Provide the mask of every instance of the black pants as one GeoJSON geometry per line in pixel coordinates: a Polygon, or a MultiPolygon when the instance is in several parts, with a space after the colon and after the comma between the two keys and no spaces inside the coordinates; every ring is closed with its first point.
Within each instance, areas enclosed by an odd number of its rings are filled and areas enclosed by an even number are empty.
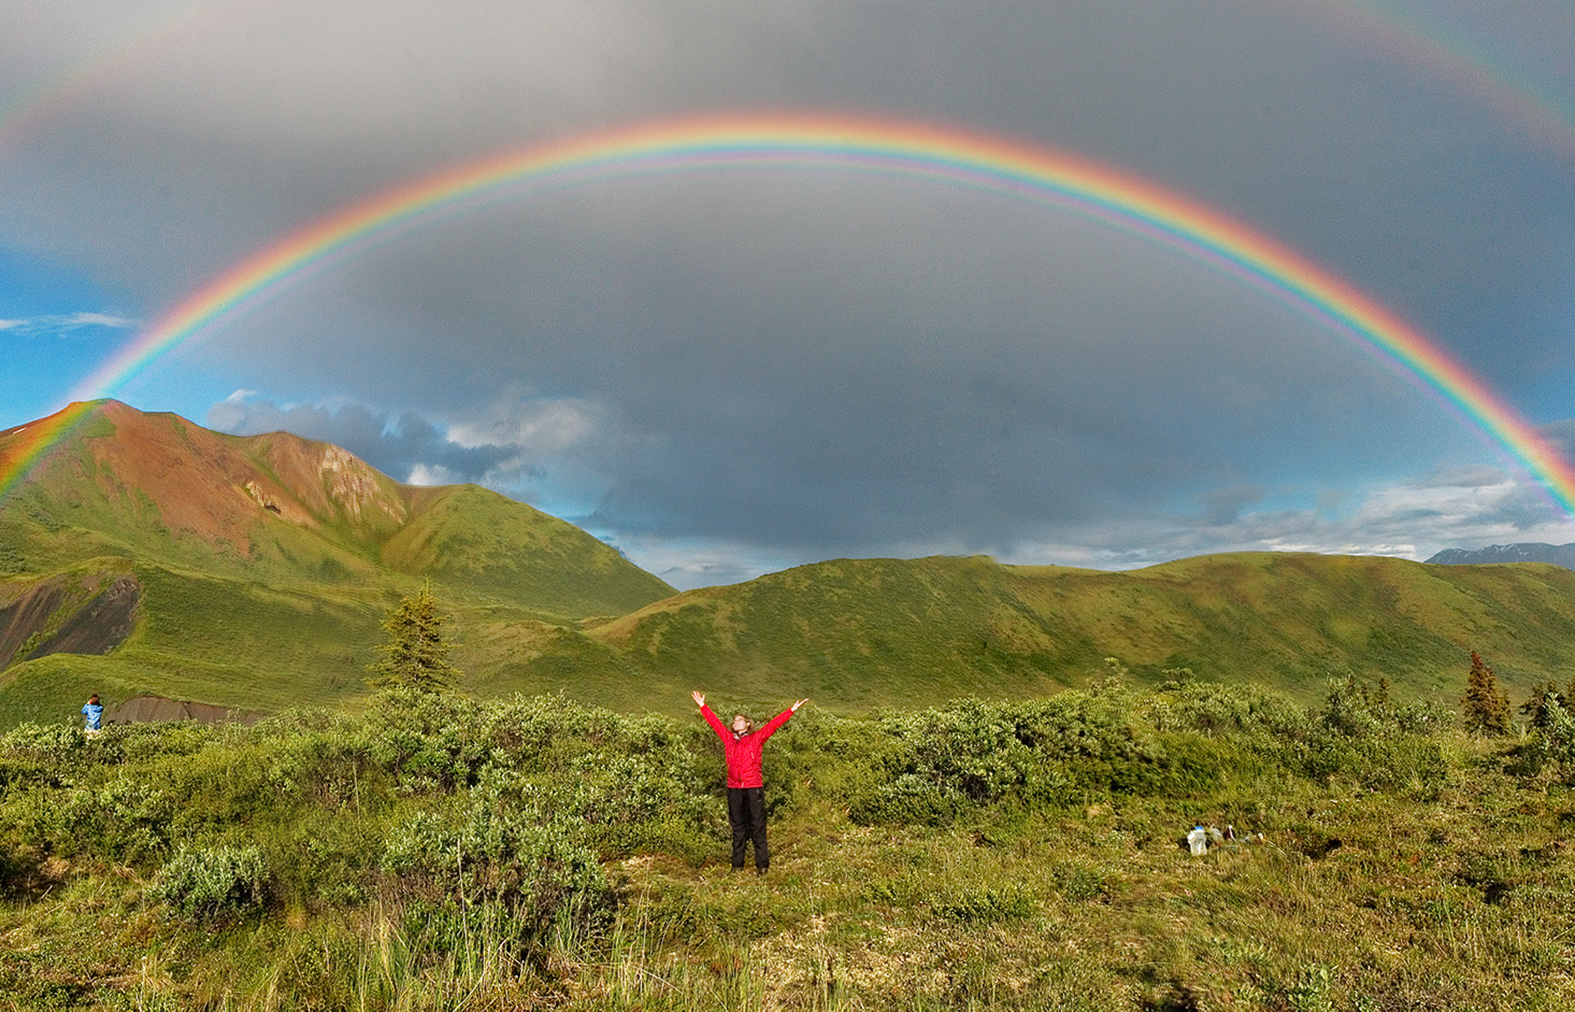
{"type": "Polygon", "coordinates": [[[763,871],[769,867],[769,850],[767,842],[763,787],[747,788],[728,788],[728,810],[732,833],[732,849],[731,862],[734,869],[744,868],[746,848],[749,841],[753,840],[756,867],[763,871]]]}

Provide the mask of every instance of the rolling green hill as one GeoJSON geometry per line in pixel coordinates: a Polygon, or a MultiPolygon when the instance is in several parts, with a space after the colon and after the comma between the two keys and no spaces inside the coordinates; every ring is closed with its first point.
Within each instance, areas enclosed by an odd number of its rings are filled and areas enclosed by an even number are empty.
{"type": "Polygon", "coordinates": [[[1452,699],[1461,694],[1470,650],[1482,651],[1502,679],[1522,692],[1549,677],[1563,685],[1575,671],[1575,572],[1551,565],[1433,566],[1389,558],[1256,553],[1198,557],[1131,572],[1005,566],[983,558],[833,561],[773,574],[742,585],[683,593],[587,631],[587,638],[671,693],[694,682],[760,701],[810,696],[852,708],[922,704],[960,696],[1015,697],[1041,695],[1103,675],[1112,657],[1140,678],[1160,682],[1168,669],[1190,669],[1195,677],[1228,682],[1260,682],[1306,700],[1322,695],[1329,677],[1386,678],[1400,695],[1452,699]]]}
{"type": "MultiPolygon", "coordinates": [[[[64,720],[91,690],[117,700],[147,693],[266,712],[299,703],[358,706],[385,612],[427,578],[448,612],[466,692],[479,696],[562,691],[580,700],[627,711],[686,712],[690,688],[704,688],[720,702],[765,709],[804,695],[850,714],[890,705],[918,706],[964,696],[1015,698],[1045,695],[1104,675],[1109,657],[1140,679],[1158,683],[1179,668],[1205,680],[1261,683],[1306,700],[1321,695],[1330,677],[1386,678],[1399,696],[1455,700],[1462,690],[1470,650],[1480,651],[1519,698],[1545,678],[1565,683],[1575,671],[1575,571],[1542,564],[1442,566],[1385,558],[1274,553],[1200,557],[1124,573],[1002,565],[985,558],[834,560],[742,583],[679,594],[576,527],[474,485],[420,488],[399,484],[335,447],[282,434],[244,438],[216,434],[171,415],[151,415],[104,401],[0,505],[0,727],[25,719],[64,720]]],[[[0,433],[0,473],[26,449],[24,432],[0,433]]]]}

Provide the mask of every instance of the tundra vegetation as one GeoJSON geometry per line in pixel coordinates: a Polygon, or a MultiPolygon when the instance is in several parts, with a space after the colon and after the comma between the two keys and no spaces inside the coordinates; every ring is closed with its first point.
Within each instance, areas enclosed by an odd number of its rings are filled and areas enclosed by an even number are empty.
{"type": "MultiPolygon", "coordinates": [[[[810,707],[773,741],[765,759],[775,859],[767,877],[729,875],[720,750],[699,720],[625,715],[552,696],[484,700],[397,687],[378,693],[360,714],[302,708],[250,726],[118,725],[90,738],[74,727],[22,724],[0,738],[0,1009],[1100,1009],[1568,1009],[1575,998],[1575,857],[1564,844],[1575,818],[1575,721],[1550,683],[1503,735],[1470,732],[1451,709],[1392,701],[1383,687],[1337,678],[1312,706],[1257,688],[1221,686],[1177,670],[1160,686],[1139,686],[1115,664],[1087,687],[1027,703],[971,700],[845,719],[810,707]],[[1236,839],[1194,858],[1180,840],[1196,824],[1234,827],[1236,839]]],[[[723,709],[762,709],[746,700],[718,699],[723,709]]]]}

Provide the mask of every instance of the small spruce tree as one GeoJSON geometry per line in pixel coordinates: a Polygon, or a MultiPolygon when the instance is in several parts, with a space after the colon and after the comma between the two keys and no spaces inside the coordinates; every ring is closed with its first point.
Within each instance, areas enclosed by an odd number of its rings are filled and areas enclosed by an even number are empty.
{"type": "Polygon", "coordinates": [[[448,690],[462,673],[447,662],[450,643],[444,638],[443,627],[448,619],[439,612],[428,580],[414,597],[405,597],[381,624],[389,639],[380,649],[384,656],[380,661],[367,667],[376,677],[369,680],[375,685],[389,687],[399,686],[432,692],[448,690]]]}
{"type": "Polygon", "coordinates": [[[1467,729],[1484,734],[1496,735],[1508,733],[1510,724],[1510,706],[1507,694],[1499,689],[1493,670],[1483,661],[1477,652],[1471,651],[1472,666],[1469,673],[1466,693],[1462,700],[1462,705],[1467,729]]]}

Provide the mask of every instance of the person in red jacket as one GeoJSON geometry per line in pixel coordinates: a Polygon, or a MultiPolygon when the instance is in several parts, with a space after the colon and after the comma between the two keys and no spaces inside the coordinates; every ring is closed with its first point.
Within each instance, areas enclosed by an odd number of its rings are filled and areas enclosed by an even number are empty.
{"type": "Polygon", "coordinates": [[[753,842],[757,874],[764,874],[770,866],[763,795],[762,750],[767,739],[788,721],[808,699],[800,699],[757,731],[748,717],[742,714],[734,714],[730,729],[706,706],[704,694],[697,690],[691,693],[702,715],[722,741],[726,757],[729,817],[732,833],[732,869],[743,869],[748,843],[753,842]]]}

